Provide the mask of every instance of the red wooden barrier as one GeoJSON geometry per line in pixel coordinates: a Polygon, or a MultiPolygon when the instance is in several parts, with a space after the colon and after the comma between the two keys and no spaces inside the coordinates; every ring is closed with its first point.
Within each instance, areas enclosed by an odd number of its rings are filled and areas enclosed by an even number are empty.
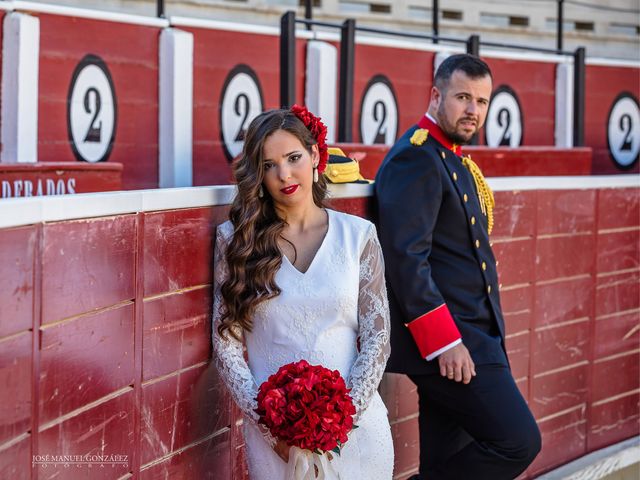
{"type": "Polygon", "coordinates": [[[74,162],[48,162],[46,163],[24,164],[0,164],[0,198],[23,197],[50,195],[58,195],[106,191],[122,190],[122,164],[102,162],[98,164],[74,162]]]}
{"type": "MultiPolygon", "coordinates": [[[[238,480],[246,478],[238,415],[209,360],[213,231],[226,217],[230,187],[221,187],[226,199],[219,197],[220,188],[82,195],[65,198],[5,200],[0,232],[0,389],[0,478],[118,478],[130,472],[136,478],[201,478],[238,480]],[[109,456],[113,465],[53,465],[54,455],[78,455],[83,460],[87,454],[109,456]],[[96,219],[86,205],[109,203],[111,210],[96,219]],[[47,206],[54,203],[53,214],[63,209],[71,220],[49,221],[47,206]],[[39,205],[45,215],[38,221],[19,220],[39,205]]],[[[543,436],[543,452],[523,478],[528,478],[601,447],[638,434],[638,329],[640,258],[640,189],[626,179],[627,188],[604,188],[621,182],[619,177],[546,178],[538,180],[494,179],[497,203],[494,246],[498,260],[507,330],[507,344],[517,382],[537,417],[543,436]]],[[[414,472],[417,465],[417,425],[415,392],[407,378],[387,374],[380,388],[390,413],[395,443],[397,479],[414,472]]],[[[351,185],[334,190],[346,197],[333,200],[335,208],[367,216],[369,186],[351,185]]]]}
{"type": "MultiPolygon", "coordinates": [[[[497,148],[481,147],[465,147],[463,151],[471,156],[487,177],[528,176],[588,175],[591,173],[592,153],[590,148],[581,148],[567,149],[544,147],[522,147],[515,149],[504,147],[497,148]]],[[[384,145],[367,145],[350,143],[332,145],[342,149],[346,155],[359,161],[360,171],[365,178],[374,179],[379,167],[391,147],[384,145]]]]}

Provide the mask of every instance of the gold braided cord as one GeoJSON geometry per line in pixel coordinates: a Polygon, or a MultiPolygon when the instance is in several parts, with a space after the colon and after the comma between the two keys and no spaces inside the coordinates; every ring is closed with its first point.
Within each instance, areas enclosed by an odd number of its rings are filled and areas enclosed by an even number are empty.
{"type": "Polygon", "coordinates": [[[488,224],[488,234],[492,232],[494,221],[493,213],[495,202],[493,193],[477,164],[472,160],[470,156],[462,157],[462,162],[472,175],[477,189],[478,196],[483,214],[487,216],[488,224]]]}

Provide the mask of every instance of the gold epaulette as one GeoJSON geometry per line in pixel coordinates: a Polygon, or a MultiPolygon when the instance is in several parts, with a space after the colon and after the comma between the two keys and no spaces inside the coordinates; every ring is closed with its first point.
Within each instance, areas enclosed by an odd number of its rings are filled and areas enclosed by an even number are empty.
{"type": "Polygon", "coordinates": [[[420,146],[427,140],[428,136],[429,133],[427,129],[419,129],[415,130],[410,139],[411,144],[416,146],[420,146]]]}
{"type": "Polygon", "coordinates": [[[476,186],[481,208],[484,215],[487,216],[488,226],[488,233],[490,234],[493,228],[494,222],[493,212],[495,204],[494,196],[492,191],[477,164],[468,156],[462,157],[462,162],[472,175],[476,186]]]}

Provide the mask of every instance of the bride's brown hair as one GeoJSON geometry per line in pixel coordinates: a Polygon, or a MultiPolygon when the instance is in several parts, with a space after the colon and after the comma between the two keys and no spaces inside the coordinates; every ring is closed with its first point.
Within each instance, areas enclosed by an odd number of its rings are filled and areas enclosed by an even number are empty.
{"type": "MultiPolygon", "coordinates": [[[[278,240],[286,224],[276,213],[272,199],[266,189],[262,187],[263,197],[259,197],[265,171],[264,166],[263,150],[266,139],[278,130],[283,130],[295,136],[310,154],[317,141],[300,119],[288,109],[267,111],[257,116],[251,123],[246,133],[243,151],[239,160],[233,164],[233,172],[237,185],[237,194],[231,206],[229,217],[234,227],[234,233],[226,251],[225,256],[229,269],[229,277],[220,285],[224,306],[218,333],[223,336],[227,330],[235,337],[237,327],[250,332],[253,326],[252,317],[256,308],[260,303],[279,295],[281,291],[275,281],[275,276],[282,263],[282,254],[278,246],[278,240]]],[[[313,202],[322,208],[327,189],[325,179],[320,175],[318,181],[312,184],[313,202]]]]}

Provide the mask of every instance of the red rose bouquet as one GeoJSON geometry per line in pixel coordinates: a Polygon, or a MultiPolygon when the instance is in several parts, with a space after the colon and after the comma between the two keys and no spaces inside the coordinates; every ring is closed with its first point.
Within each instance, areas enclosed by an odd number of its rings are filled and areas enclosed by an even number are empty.
{"type": "Polygon", "coordinates": [[[259,423],[265,425],[273,436],[284,441],[290,446],[308,450],[319,454],[330,451],[338,453],[340,448],[348,439],[347,433],[354,428],[353,419],[355,408],[344,380],[337,369],[333,371],[321,366],[310,365],[305,359],[282,366],[260,386],[257,397],[258,407],[256,411],[260,417],[259,423]]]}

